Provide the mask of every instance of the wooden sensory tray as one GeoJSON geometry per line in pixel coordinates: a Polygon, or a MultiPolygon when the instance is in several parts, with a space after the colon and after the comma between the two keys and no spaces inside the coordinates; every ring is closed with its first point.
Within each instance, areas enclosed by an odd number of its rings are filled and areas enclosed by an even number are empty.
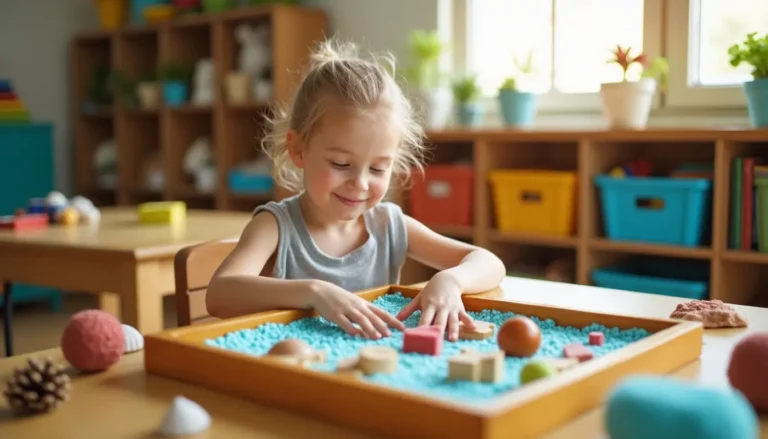
{"type": "MultiPolygon", "coordinates": [[[[411,437],[508,439],[536,437],[600,405],[618,380],[628,375],[640,373],[664,374],[669,373],[697,359],[702,351],[703,327],[701,323],[666,319],[651,319],[571,310],[554,307],[519,303],[484,297],[463,296],[467,311],[490,309],[552,319],[559,325],[582,327],[597,322],[609,327],[644,328],[650,332],[649,336],[603,356],[595,358],[552,377],[527,384],[498,397],[495,401],[479,406],[445,400],[365,382],[352,377],[297,367],[267,358],[243,354],[205,345],[204,341],[233,331],[256,327],[267,322],[286,323],[316,314],[311,311],[278,310],[180,328],[145,336],[145,367],[147,372],[196,384],[232,395],[379,434],[398,437],[411,437]]],[[[371,301],[387,293],[400,292],[407,297],[414,297],[421,289],[395,285],[355,293],[371,301]]]]}

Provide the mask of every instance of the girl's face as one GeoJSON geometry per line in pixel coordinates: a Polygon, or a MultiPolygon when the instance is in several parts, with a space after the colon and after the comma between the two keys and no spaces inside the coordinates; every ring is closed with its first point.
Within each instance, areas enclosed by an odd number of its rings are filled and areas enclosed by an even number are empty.
{"type": "Polygon", "coordinates": [[[315,207],[322,211],[322,216],[330,220],[353,220],[382,200],[388,189],[399,141],[394,119],[390,110],[386,108],[369,109],[363,112],[351,110],[336,104],[329,104],[319,125],[308,144],[301,145],[293,133],[289,135],[294,163],[303,170],[306,192],[315,207]]]}

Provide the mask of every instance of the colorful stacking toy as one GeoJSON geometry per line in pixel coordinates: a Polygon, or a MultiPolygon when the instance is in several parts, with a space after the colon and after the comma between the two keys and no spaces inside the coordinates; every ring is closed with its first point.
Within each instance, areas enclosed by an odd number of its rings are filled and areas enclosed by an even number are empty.
{"type": "Polygon", "coordinates": [[[7,123],[11,122],[15,123],[24,122],[29,122],[30,118],[29,113],[14,91],[10,80],[0,79],[0,123],[7,123]]]}

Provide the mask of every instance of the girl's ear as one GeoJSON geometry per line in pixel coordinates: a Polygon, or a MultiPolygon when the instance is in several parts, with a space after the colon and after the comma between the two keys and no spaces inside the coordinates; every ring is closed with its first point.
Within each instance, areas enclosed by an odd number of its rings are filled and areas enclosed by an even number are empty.
{"type": "Polygon", "coordinates": [[[295,131],[289,130],[286,135],[286,145],[290,156],[292,161],[296,167],[300,169],[303,168],[304,162],[304,147],[303,143],[295,131]]]}

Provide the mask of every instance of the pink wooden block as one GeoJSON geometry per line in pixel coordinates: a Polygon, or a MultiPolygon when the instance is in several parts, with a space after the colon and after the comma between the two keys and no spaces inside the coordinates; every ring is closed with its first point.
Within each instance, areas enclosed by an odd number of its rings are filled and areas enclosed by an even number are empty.
{"type": "Polygon", "coordinates": [[[593,354],[590,349],[583,345],[579,343],[571,343],[573,344],[566,345],[563,349],[563,356],[567,358],[577,358],[579,362],[583,362],[589,360],[593,358],[593,354]]]}
{"type": "Polygon", "coordinates": [[[594,332],[590,332],[589,335],[589,344],[592,345],[599,346],[603,346],[605,341],[605,335],[601,332],[596,332],[598,331],[594,332]]]}
{"type": "Polygon", "coordinates": [[[441,353],[443,341],[443,333],[438,326],[425,326],[427,327],[406,328],[404,335],[403,353],[414,352],[429,355],[438,355],[441,353]]]}

